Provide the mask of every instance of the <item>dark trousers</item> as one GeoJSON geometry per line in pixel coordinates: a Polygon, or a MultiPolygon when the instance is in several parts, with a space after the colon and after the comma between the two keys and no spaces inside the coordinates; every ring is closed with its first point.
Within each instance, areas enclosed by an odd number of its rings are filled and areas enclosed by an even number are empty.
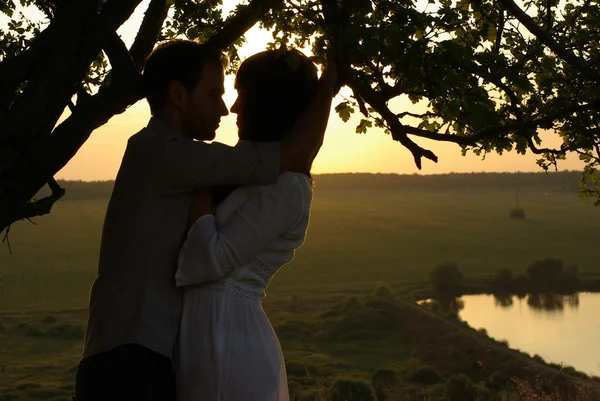
{"type": "Polygon", "coordinates": [[[103,353],[91,356],[81,361],[77,369],[75,391],[75,401],[176,401],[176,382],[175,373],[170,359],[138,344],[127,344],[103,353]]]}

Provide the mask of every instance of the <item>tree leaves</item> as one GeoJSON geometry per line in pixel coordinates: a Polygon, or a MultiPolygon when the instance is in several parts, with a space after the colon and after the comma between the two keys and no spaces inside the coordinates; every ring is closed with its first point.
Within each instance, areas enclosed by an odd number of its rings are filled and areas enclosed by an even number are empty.
{"type": "MultiPolygon", "coordinates": [[[[568,150],[579,152],[580,158],[586,165],[586,191],[594,191],[600,158],[597,148],[600,141],[600,107],[576,108],[600,102],[599,83],[590,81],[571,65],[558,57],[522,28],[514,17],[496,1],[443,0],[424,2],[408,0],[341,0],[336,3],[341,6],[345,26],[342,40],[349,63],[349,75],[353,83],[374,92],[380,111],[393,106],[398,98],[409,99],[414,104],[381,116],[368,101],[362,113],[369,116],[361,119],[354,132],[363,134],[374,128],[382,128],[388,132],[395,128],[394,139],[419,134],[417,128],[431,134],[470,139],[474,142],[460,142],[462,149],[482,153],[515,150],[520,153],[532,151],[540,155],[539,165],[545,169],[556,166],[568,150]],[[544,149],[538,134],[541,129],[550,130],[562,145],[555,149],[544,149]],[[399,134],[394,116],[409,114],[412,132],[399,134]],[[527,125],[539,120],[539,124],[527,125]]],[[[552,21],[547,21],[547,0],[530,0],[527,12],[540,27],[549,27],[555,41],[600,70],[600,9],[595,2],[570,0],[552,3],[552,21]]],[[[324,63],[332,33],[324,20],[320,2],[311,0],[284,0],[276,7],[271,9],[261,21],[261,26],[272,30],[274,49],[282,45],[305,48],[316,63],[324,63]]],[[[224,20],[221,0],[173,0],[172,12],[164,25],[161,38],[185,37],[203,42],[220,30],[224,20]]],[[[15,15],[0,34],[0,61],[15,56],[28,47],[31,39],[39,33],[39,26],[15,15]]],[[[84,84],[97,85],[107,73],[107,65],[101,53],[90,67],[90,73],[84,84]]],[[[334,108],[344,123],[350,120],[358,104],[353,100],[345,100],[334,108]]],[[[235,72],[239,58],[237,49],[244,41],[242,36],[227,50],[230,60],[228,73],[235,72]]],[[[0,0],[0,12],[11,17],[15,11],[15,1],[0,0]]],[[[50,2],[43,0],[22,0],[21,3],[39,7],[50,2]]]]}
{"type": "MultiPolygon", "coordinates": [[[[7,13],[7,15],[12,15],[13,17],[6,23],[6,29],[0,31],[0,62],[7,58],[16,56],[28,47],[31,41],[40,31],[40,23],[28,19],[21,13],[15,15],[11,12],[7,13]]],[[[14,5],[11,1],[3,3],[5,5],[9,3],[13,4],[13,11],[14,9],[14,5]]]]}
{"type": "MultiPolygon", "coordinates": [[[[350,118],[352,113],[354,113],[354,108],[348,103],[350,102],[342,102],[335,107],[335,110],[338,114],[342,121],[347,122],[350,118]]],[[[365,132],[366,134],[366,130],[365,128],[365,132]]]]}
{"type": "Polygon", "coordinates": [[[13,0],[0,0],[0,13],[2,13],[8,16],[8,17],[12,17],[15,10],[15,4],[13,0]]]}
{"type": "Polygon", "coordinates": [[[356,128],[355,132],[358,134],[364,134],[367,132],[368,128],[372,127],[373,125],[371,121],[366,119],[361,119],[359,124],[356,128]]]}

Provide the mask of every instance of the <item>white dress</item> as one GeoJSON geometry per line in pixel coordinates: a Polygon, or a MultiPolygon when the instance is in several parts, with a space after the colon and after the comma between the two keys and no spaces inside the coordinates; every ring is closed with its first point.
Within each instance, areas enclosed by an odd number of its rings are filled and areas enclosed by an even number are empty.
{"type": "Polygon", "coordinates": [[[180,252],[176,281],[178,286],[185,286],[184,302],[179,342],[178,375],[179,401],[287,401],[289,397],[284,360],[278,339],[262,307],[265,289],[278,269],[293,258],[295,250],[303,244],[308,224],[312,192],[310,178],[298,173],[282,173],[274,185],[240,187],[220,204],[214,215],[204,215],[194,223],[180,252]]]}

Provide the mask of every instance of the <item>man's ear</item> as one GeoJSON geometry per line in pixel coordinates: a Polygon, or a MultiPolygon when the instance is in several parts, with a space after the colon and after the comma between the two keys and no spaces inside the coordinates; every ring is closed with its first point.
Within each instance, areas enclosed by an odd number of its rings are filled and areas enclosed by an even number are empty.
{"type": "Polygon", "coordinates": [[[178,81],[171,81],[168,86],[167,94],[167,98],[168,102],[173,106],[178,109],[182,109],[187,101],[188,95],[186,88],[178,81]]]}

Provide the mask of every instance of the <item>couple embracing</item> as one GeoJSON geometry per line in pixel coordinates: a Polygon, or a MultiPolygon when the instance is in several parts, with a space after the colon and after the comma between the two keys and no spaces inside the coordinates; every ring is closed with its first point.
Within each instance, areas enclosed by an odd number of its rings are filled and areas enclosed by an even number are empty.
{"type": "Polygon", "coordinates": [[[191,401],[281,401],[289,399],[285,365],[279,342],[261,304],[268,284],[279,268],[293,259],[295,250],[302,245],[307,231],[312,194],[311,165],[323,141],[333,97],[339,88],[334,63],[318,77],[315,65],[299,51],[281,49],[258,53],[241,63],[234,85],[239,95],[230,111],[237,114],[239,143],[232,147],[212,141],[221,118],[229,113],[223,100],[225,59],[221,52],[191,41],[175,40],[160,44],[148,58],[143,74],[152,117],[147,126],[129,140],[107,209],[100,248],[98,274],[91,291],[89,317],[83,355],[76,374],[76,401],[122,400],[191,401]]]}

